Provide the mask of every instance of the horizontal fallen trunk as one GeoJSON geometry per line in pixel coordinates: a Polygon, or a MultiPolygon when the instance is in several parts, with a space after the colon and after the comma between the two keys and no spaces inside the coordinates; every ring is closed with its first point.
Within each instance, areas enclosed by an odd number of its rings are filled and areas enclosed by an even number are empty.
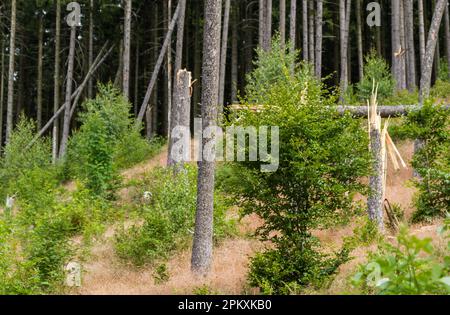
{"type": "MultiPolygon", "coordinates": [[[[418,105],[397,105],[395,106],[378,106],[378,112],[382,118],[392,117],[392,118],[405,116],[411,111],[417,110],[421,107],[418,105]]],[[[368,110],[367,106],[336,106],[337,111],[342,114],[348,112],[352,114],[356,118],[367,118],[368,114],[368,110]]],[[[240,110],[249,109],[254,111],[259,112],[264,110],[264,105],[255,105],[251,106],[239,105],[233,105],[229,108],[232,110],[240,110]]],[[[445,109],[450,109],[450,105],[444,105],[445,109]]]]}
{"type": "MultiPolygon", "coordinates": [[[[396,106],[378,106],[378,111],[382,118],[395,117],[407,116],[409,112],[420,109],[420,105],[398,105],[396,106]]],[[[368,114],[367,106],[337,106],[338,113],[343,113],[347,112],[351,113],[355,117],[362,118],[366,118],[368,114]]],[[[450,105],[445,105],[445,108],[450,109],[450,105]]]]}

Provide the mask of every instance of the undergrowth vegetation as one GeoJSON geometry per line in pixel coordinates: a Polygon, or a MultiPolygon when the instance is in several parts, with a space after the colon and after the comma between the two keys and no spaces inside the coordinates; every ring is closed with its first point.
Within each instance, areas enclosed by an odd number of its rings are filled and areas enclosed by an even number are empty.
{"type": "MultiPolygon", "coordinates": [[[[153,264],[166,260],[175,249],[185,248],[193,234],[194,228],[197,191],[196,181],[197,177],[197,169],[187,164],[184,171],[174,176],[173,170],[159,168],[154,170],[149,174],[138,184],[138,196],[147,196],[139,199],[137,216],[135,220],[139,222],[129,227],[123,226],[116,235],[115,247],[117,253],[124,261],[128,261],[137,266],[142,266],[146,264],[153,264]]],[[[227,210],[231,204],[220,193],[216,192],[214,208],[214,238],[216,242],[235,233],[235,220],[227,217],[227,210]]]]}

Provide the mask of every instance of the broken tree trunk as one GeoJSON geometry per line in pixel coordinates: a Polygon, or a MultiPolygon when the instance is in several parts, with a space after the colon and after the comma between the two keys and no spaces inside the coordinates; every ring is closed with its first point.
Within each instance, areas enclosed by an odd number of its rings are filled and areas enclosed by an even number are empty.
{"type": "Polygon", "coordinates": [[[377,114],[376,94],[373,94],[370,103],[369,116],[370,139],[370,148],[373,159],[373,175],[369,178],[370,193],[367,204],[368,206],[368,211],[369,219],[377,224],[377,225],[381,232],[384,228],[383,219],[383,200],[384,190],[383,186],[384,180],[384,164],[383,143],[381,125],[381,116],[377,114]]]}
{"type": "Polygon", "coordinates": [[[174,94],[174,102],[171,111],[171,127],[172,129],[170,133],[169,144],[169,152],[167,164],[170,167],[175,167],[176,172],[183,169],[184,163],[190,161],[190,117],[191,95],[190,91],[191,87],[191,73],[186,70],[180,70],[176,76],[176,82],[174,94]]]}

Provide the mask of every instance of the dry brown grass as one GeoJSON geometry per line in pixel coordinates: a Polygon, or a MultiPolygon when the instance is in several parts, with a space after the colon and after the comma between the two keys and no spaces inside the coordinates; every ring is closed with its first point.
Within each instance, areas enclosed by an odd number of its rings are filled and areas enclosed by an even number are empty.
{"type": "MultiPolygon", "coordinates": [[[[99,294],[103,295],[114,294],[192,294],[198,287],[207,286],[212,293],[231,294],[256,293],[247,289],[246,282],[249,258],[257,251],[262,249],[263,245],[259,242],[246,236],[256,230],[263,222],[256,216],[250,216],[241,221],[238,227],[241,237],[225,240],[215,248],[212,269],[209,277],[202,279],[194,278],[190,270],[190,249],[186,249],[176,254],[167,263],[170,280],[164,284],[156,285],[153,277],[154,269],[150,267],[139,269],[130,266],[126,266],[119,262],[114,253],[112,238],[115,230],[109,229],[104,240],[93,247],[91,256],[84,265],[83,287],[73,294],[99,294]]],[[[396,203],[402,206],[408,218],[413,211],[412,198],[415,190],[408,185],[408,181],[412,178],[412,168],[395,172],[390,164],[388,168],[387,197],[391,203],[396,203]]],[[[365,260],[368,252],[375,249],[375,245],[368,248],[360,247],[352,253],[354,259],[340,267],[340,271],[330,288],[324,291],[311,293],[334,294],[348,292],[348,277],[354,272],[357,265],[365,260]]],[[[355,222],[348,226],[315,233],[321,240],[327,250],[338,249],[342,244],[344,237],[351,236],[357,223],[355,222]]],[[[139,165],[123,173],[126,180],[139,178],[154,167],[164,165],[167,158],[167,153],[163,152],[150,162],[139,165]]],[[[421,237],[435,235],[436,225],[430,226],[412,226],[413,233],[421,237]]],[[[400,151],[406,161],[410,161],[413,153],[413,142],[405,142],[398,145],[400,151]]],[[[127,200],[129,191],[123,190],[120,195],[123,200],[127,200]]],[[[235,216],[238,209],[231,209],[230,215],[235,216]]]]}

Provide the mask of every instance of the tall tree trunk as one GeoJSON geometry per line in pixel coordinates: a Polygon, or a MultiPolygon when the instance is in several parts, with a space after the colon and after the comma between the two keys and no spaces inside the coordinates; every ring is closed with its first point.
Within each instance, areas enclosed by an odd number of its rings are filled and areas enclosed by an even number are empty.
{"type": "Polygon", "coordinates": [[[401,85],[401,89],[403,90],[407,88],[406,73],[406,59],[407,53],[406,49],[405,30],[404,6],[404,0],[399,0],[400,4],[400,25],[399,29],[400,35],[400,43],[401,49],[403,52],[400,57],[400,69],[401,85]]]}
{"type": "MultiPolygon", "coordinates": [[[[170,137],[170,132],[171,128],[170,123],[171,119],[170,119],[172,104],[172,72],[173,68],[172,61],[172,36],[171,36],[167,52],[167,66],[166,70],[167,74],[167,106],[164,108],[166,109],[165,118],[167,130],[163,130],[169,139],[170,137]]],[[[165,17],[166,21],[167,29],[172,15],[172,0],[167,0],[167,13],[165,17]]],[[[180,8],[180,14],[181,12],[181,6],[180,8]]],[[[178,18],[179,20],[179,15],[178,18]]]]}
{"type": "Polygon", "coordinates": [[[238,99],[237,94],[238,96],[238,28],[237,30],[239,8],[236,1],[233,13],[232,33],[231,37],[232,45],[231,68],[231,100],[232,104],[237,103],[238,99]]]}
{"type": "MultiPolygon", "coordinates": [[[[55,38],[55,49],[54,82],[54,100],[53,107],[54,115],[59,110],[60,102],[60,57],[61,25],[61,0],[56,0],[56,18],[55,25],[56,23],[55,38]]],[[[59,119],[55,119],[53,124],[52,135],[52,159],[53,163],[56,163],[58,155],[59,131],[59,119]]]]}
{"type": "Polygon", "coordinates": [[[16,0],[11,0],[11,19],[10,36],[9,59],[8,89],[7,100],[7,111],[6,134],[6,143],[9,143],[13,127],[13,112],[14,90],[14,76],[15,50],[16,28],[16,12],[17,8],[16,4],[16,0]]]}
{"type": "Polygon", "coordinates": [[[38,73],[37,80],[37,127],[39,131],[42,126],[42,117],[43,95],[42,87],[43,73],[43,47],[44,27],[43,14],[41,11],[38,23],[38,63],[37,61],[38,66],[37,73],[38,73]]]}
{"type": "Polygon", "coordinates": [[[285,48],[286,36],[286,0],[280,0],[279,17],[280,23],[279,27],[280,39],[280,44],[283,49],[285,48]]]}
{"type": "MultiPolygon", "coordinates": [[[[4,94],[4,87],[5,65],[5,37],[3,32],[0,28],[0,50],[1,48],[0,57],[1,61],[0,62],[1,66],[0,81],[0,152],[3,144],[3,126],[4,94]]],[[[2,25],[3,19],[3,14],[2,9],[4,8],[0,8],[0,25],[2,25]]]]}
{"type": "Polygon", "coordinates": [[[124,39],[123,62],[123,80],[122,84],[123,94],[129,100],[130,84],[130,68],[131,60],[130,62],[131,50],[131,22],[132,4],[132,0],[125,0],[125,4],[124,35],[124,39]]]}
{"type": "Polygon", "coordinates": [[[70,35],[70,43],[68,59],[68,63],[67,78],[66,87],[65,102],[64,106],[65,108],[64,115],[63,130],[59,152],[59,160],[65,158],[70,130],[70,126],[71,118],[70,120],[71,104],[71,100],[73,81],[74,62],[75,54],[76,28],[76,27],[72,25],[70,35]]]}
{"type": "MultiPolygon", "coordinates": [[[[199,164],[197,202],[197,206],[192,254],[192,271],[197,275],[206,275],[210,270],[212,261],[213,239],[214,184],[215,160],[211,155],[208,160],[203,157],[199,164]]],[[[221,1],[213,0],[205,0],[205,15],[203,57],[203,72],[202,79],[203,83],[202,98],[202,128],[204,130],[211,126],[215,126],[217,122],[217,108],[219,77],[221,18],[221,1]]],[[[215,146],[216,140],[214,134],[210,139],[205,138],[201,141],[203,149],[208,145],[215,146]]]]}
{"type": "Polygon", "coordinates": [[[136,35],[135,54],[135,58],[134,63],[135,61],[134,78],[134,100],[133,105],[134,115],[135,117],[137,116],[139,97],[139,81],[140,67],[139,69],[140,63],[140,41],[138,37],[136,35]]]}
{"type": "Polygon", "coordinates": [[[230,11],[230,0],[225,0],[225,6],[222,36],[220,66],[219,93],[218,110],[219,120],[223,114],[224,100],[225,89],[226,67],[227,58],[228,42],[229,21],[230,11]]]}
{"type": "Polygon", "coordinates": [[[314,32],[315,24],[314,22],[315,18],[314,9],[314,5],[315,1],[311,0],[309,0],[309,16],[308,14],[309,21],[308,26],[309,24],[309,41],[308,39],[309,45],[309,60],[311,64],[311,65],[315,65],[315,36],[314,32]]]}
{"type": "Polygon", "coordinates": [[[340,24],[340,47],[341,69],[340,81],[341,101],[342,101],[347,90],[349,82],[348,67],[348,48],[349,26],[350,12],[351,0],[340,0],[339,6],[340,24]]]}
{"type": "Polygon", "coordinates": [[[450,78],[450,20],[449,7],[447,4],[445,11],[445,35],[446,51],[447,63],[449,75],[449,80],[450,78]]]}
{"type": "Polygon", "coordinates": [[[438,0],[438,1],[435,7],[432,22],[429,30],[426,48],[426,51],[423,62],[423,68],[421,73],[420,88],[420,104],[423,104],[423,101],[430,95],[431,77],[432,71],[433,61],[435,54],[436,45],[438,38],[438,33],[439,29],[445,9],[447,5],[447,0],[438,0]]]}
{"type": "Polygon", "coordinates": [[[265,24],[264,43],[264,50],[266,51],[270,51],[271,47],[272,29],[272,0],[266,0],[265,24]]]}
{"type": "Polygon", "coordinates": [[[421,72],[423,71],[424,65],[424,60],[426,45],[425,31],[424,12],[424,5],[423,0],[418,0],[418,9],[419,29],[419,38],[420,56],[421,72]]]}
{"type": "Polygon", "coordinates": [[[201,87],[201,68],[202,56],[201,29],[200,22],[201,18],[200,7],[200,0],[196,4],[196,13],[195,17],[196,21],[195,25],[194,44],[194,53],[195,51],[194,58],[194,80],[198,80],[198,83],[194,86],[193,93],[193,108],[192,123],[194,122],[194,118],[198,117],[200,114],[199,108],[200,110],[201,93],[200,95],[201,87]]]}
{"type": "MultiPolygon", "coordinates": [[[[89,13],[89,42],[88,47],[88,67],[91,68],[93,63],[94,57],[94,47],[93,49],[94,41],[94,20],[93,16],[94,10],[94,0],[90,0],[89,13]]],[[[88,83],[88,98],[91,99],[93,98],[93,78],[91,78],[88,83]]]]}
{"type": "Polygon", "coordinates": [[[318,78],[321,78],[322,74],[322,60],[323,28],[323,0],[318,0],[317,2],[316,23],[316,52],[315,63],[316,61],[315,69],[315,73],[318,78]]]}
{"type": "Polygon", "coordinates": [[[297,0],[291,0],[290,19],[290,41],[291,49],[295,50],[296,48],[296,27],[297,21],[296,23],[297,17],[297,0]]]}
{"type": "Polygon", "coordinates": [[[402,7],[401,2],[403,0],[392,0],[391,5],[392,3],[392,57],[393,71],[394,77],[396,81],[396,90],[402,90],[406,88],[406,86],[403,78],[404,74],[404,66],[403,68],[405,52],[404,47],[402,44],[402,29],[401,7],[402,7]]]}
{"type": "Polygon", "coordinates": [[[303,0],[302,4],[302,8],[303,12],[302,13],[302,22],[303,42],[303,60],[305,61],[309,61],[309,52],[308,31],[308,0],[303,0]]]}
{"type": "Polygon", "coordinates": [[[361,2],[363,0],[356,0],[356,28],[357,42],[358,66],[359,80],[362,80],[364,75],[364,64],[363,49],[362,28],[362,22],[361,13],[362,15],[361,2]]]}
{"type": "MultiPolygon", "coordinates": [[[[177,77],[178,73],[182,69],[183,54],[184,32],[185,24],[186,4],[186,0],[179,0],[180,10],[180,14],[178,19],[177,32],[176,49],[174,78],[173,85],[173,97],[172,106],[177,106],[174,104],[179,95],[180,91],[177,91],[177,84],[179,81],[177,77]]],[[[171,126],[169,132],[169,138],[172,130],[175,126],[171,126]]],[[[169,125],[174,121],[172,118],[169,125]]],[[[173,110],[170,114],[172,115],[173,110]]]]}
{"type": "Polygon", "coordinates": [[[265,11],[266,0],[259,0],[259,5],[258,9],[259,15],[259,34],[258,39],[259,47],[264,50],[264,44],[266,28],[266,24],[265,20],[266,16],[266,9],[265,11]]]}
{"type": "Polygon", "coordinates": [[[407,61],[407,84],[408,90],[412,92],[416,88],[417,84],[416,79],[416,61],[415,57],[414,34],[414,13],[413,8],[414,0],[404,0],[405,18],[405,31],[406,39],[407,61]]]}

